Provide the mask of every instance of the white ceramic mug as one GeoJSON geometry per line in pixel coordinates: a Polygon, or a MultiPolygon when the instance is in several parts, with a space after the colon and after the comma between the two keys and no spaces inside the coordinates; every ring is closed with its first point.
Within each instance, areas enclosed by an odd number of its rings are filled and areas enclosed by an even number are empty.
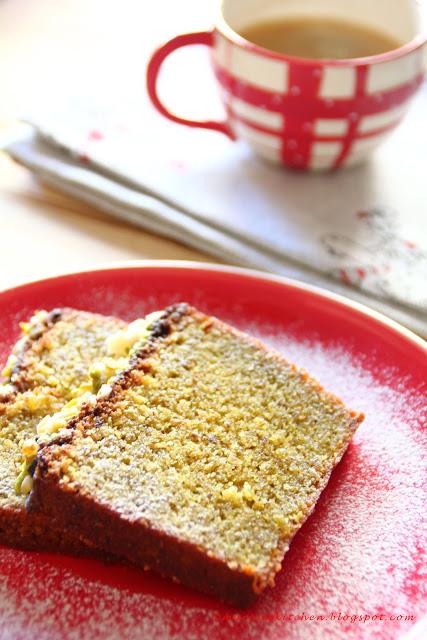
{"type": "Polygon", "coordinates": [[[168,42],[153,54],[147,70],[147,86],[152,102],[165,117],[185,125],[217,130],[233,139],[244,138],[257,154],[267,160],[304,170],[330,169],[357,164],[363,161],[401,120],[407,110],[410,100],[422,81],[425,71],[427,32],[422,3],[415,0],[223,0],[216,27],[211,31],[180,35],[168,42]],[[304,16],[340,19],[374,28],[403,43],[400,47],[383,54],[355,59],[311,60],[278,54],[247,41],[238,33],[254,22],[304,16]],[[158,72],[165,58],[176,49],[191,44],[204,44],[212,47],[212,61],[228,117],[223,122],[189,120],[172,113],[160,102],[157,91],[158,72]]]}

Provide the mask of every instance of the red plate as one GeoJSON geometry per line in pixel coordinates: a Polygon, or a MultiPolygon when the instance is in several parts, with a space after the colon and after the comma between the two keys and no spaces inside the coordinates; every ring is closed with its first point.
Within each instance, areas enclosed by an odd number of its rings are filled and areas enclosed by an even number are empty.
{"type": "Polygon", "coordinates": [[[262,338],[314,374],[329,389],[342,397],[352,408],[366,412],[366,418],[324,492],[314,512],[295,539],[275,585],[250,610],[242,612],[152,574],[121,566],[106,566],[98,562],[0,548],[0,638],[74,639],[98,637],[124,640],[129,638],[272,639],[386,639],[427,637],[421,618],[426,608],[427,585],[425,555],[427,498],[426,479],[427,441],[427,350],[424,342],[385,318],[343,299],[291,281],[244,270],[183,263],[144,263],[64,276],[26,285],[0,294],[2,325],[1,358],[3,362],[18,333],[17,322],[28,318],[34,309],[66,305],[131,319],[176,301],[187,301],[262,338]]]}

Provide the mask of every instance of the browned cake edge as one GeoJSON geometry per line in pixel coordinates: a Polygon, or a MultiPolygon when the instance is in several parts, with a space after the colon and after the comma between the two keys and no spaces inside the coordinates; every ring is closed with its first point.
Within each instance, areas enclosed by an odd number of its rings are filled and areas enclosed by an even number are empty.
{"type": "MultiPolygon", "coordinates": [[[[81,533],[95,544],[118,556],[125,557],[138,566],[153,569],[178,581],[240,607],[248,607],[268,585],[274,585],[275,574],[280,570],[282,561],[292,538],[303,523],[299,523],[291,535],[285,536],[281,539],[269,567],[263,572],[256,572],[248,568],[231,567],[221,558],[210,555],[196,545],[154,528],[146,521],[132,522],[121,517],[107,506],[101,504],[91,497],[79,493],[79,489],[59,484],[61,451],[72,449],[74,439],[85,427],[85,421],[113,408],[115,395],[132,384],[133,371],[139,369],[143,370],[146,358],[158,349],[185,316],[191,316],[207,330],[213,323],[251,343],[282,363],[290,364],[280,354],[272,352],[262,342],[239,331],[182,303],[166,309],[163,316],[153,325],[151,336],[132,361],[130,368],[123,372],[113,384],[111,393],[93,409],[83,410],[81,414],[69,424],[68,434],[49,443],[39,453],[32,492],[27,503],[27,508],[34,513],[44,513],[55,517],[64,526],[81,533]]],[[[354,432],[362,421],[364,415],[348,411],[349,420],[347,437],[341,449],[337,452],[329,472],[319,485],[311,508],[304,521],[311,513],[334,468],[340,460],[354,432]]],[[[320,385],[305,373],[301,373],[302,377],[309,380],[320,390],[324,391],[320,385]]],[[[343,404],[338,398],[328,393],[330,400],[343,404]]]]}
{"type": "MultiPolygon", "coordinates": [[[[29,550],[57,552],[78,556],[96,558],[111,561],[112,556],[94,545],[90,540],[84,540],[79,532],[68,530],[63,523],[56,523],[54,517],[43,514],[32,514],[23,507],[8,507],[0,508],[0,544],[23,550],[29,550]]],[[[81,314],[86,314],[96,317],[102,320],[113,318],[65,307],[55,309],[49,312],[45,320],[36,326],[29,335],[19,340],[12,350],[18,359],[12,372],[11,383],[15,391],[9,397],[3,397],[0,403],[0,411],[8,402],[12,402],[18,394],[34,387],[33,381],[29,379],[25,363],[27,358],[36,345],[40,346],[48,337],[49,332],[60,319],[69,319],[81,314]]]]}
{"type": "Polygon", "coordinates": [[[41,513],[37,514],[29,513],[23,508],[2,508],[0,512],[0,544],[25,551],[39,551],[64,554],[113,562],[113,556],[102,549],[98,548],[90,541],[84,538],[75,531],[69,531],[62,525],[54,521],[51,517],[41,513]]]}

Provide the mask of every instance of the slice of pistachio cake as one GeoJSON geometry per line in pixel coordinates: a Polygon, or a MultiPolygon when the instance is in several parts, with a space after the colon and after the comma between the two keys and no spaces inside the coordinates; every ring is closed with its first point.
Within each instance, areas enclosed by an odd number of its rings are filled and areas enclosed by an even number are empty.
{"type": "Polygon", "coordinates": [[[23,458],[22,447],[28,456],[34,443],[37,424],[47,415],[57,411],[66,403],[75,399],[93,387],[89,371],[92,362],[107,355],[106,339],[126,325],[121,321],[111,317],[63,308],[49,312],[43,311],[36,313],[29,322],[21,325],[23,335],[15,346],[3,372],[4,383],[0,387],[0,543],[25,549],[61,550],[77,553],[85,553],[87,545],[80,540],[82,536],[68,533],[63,527],[55,526],[55,520],[42,515],[30,514],[25,509],[25,494],[31,489],[31,478],[25,473],[20,473],[23,458]]]}
{"type": "MultiPolygon", "coordinates": [[[[272,585],[291,540],[311,512],[335,465],[338,463],[363,416],[347,409],[340,400],[325,391],[316,381],[258,341],[184,304],[171,306],[152,322],[143,341],[135,347],[128,368],[102,386],[98,396],[70,415],[49,418],[51,427],[57,422],[62,431],[39,450],[28,510],[53,517],[105,550],[239,606],[248,606],[267,585],[272,585]]],[[[126,331],[109,343],[119,345],[119,356],[126,352],[126,331]]]]}

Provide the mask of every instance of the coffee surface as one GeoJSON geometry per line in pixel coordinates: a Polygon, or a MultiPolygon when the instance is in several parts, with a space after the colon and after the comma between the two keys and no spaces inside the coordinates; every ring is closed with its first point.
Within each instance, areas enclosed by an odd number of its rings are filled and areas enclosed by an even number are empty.
{"type": "Polygon", "coordinates": [[[299,57],[316,59],[329,58],[336,59],[364,57],[380,54],[399,47],[402,43],[385,33],[370,27],[334,19],[302,17],[300,18],[284,18],[254,23],[241,31],[241,35],[246,39],[257,45],[278,53],[299,57]]]}

